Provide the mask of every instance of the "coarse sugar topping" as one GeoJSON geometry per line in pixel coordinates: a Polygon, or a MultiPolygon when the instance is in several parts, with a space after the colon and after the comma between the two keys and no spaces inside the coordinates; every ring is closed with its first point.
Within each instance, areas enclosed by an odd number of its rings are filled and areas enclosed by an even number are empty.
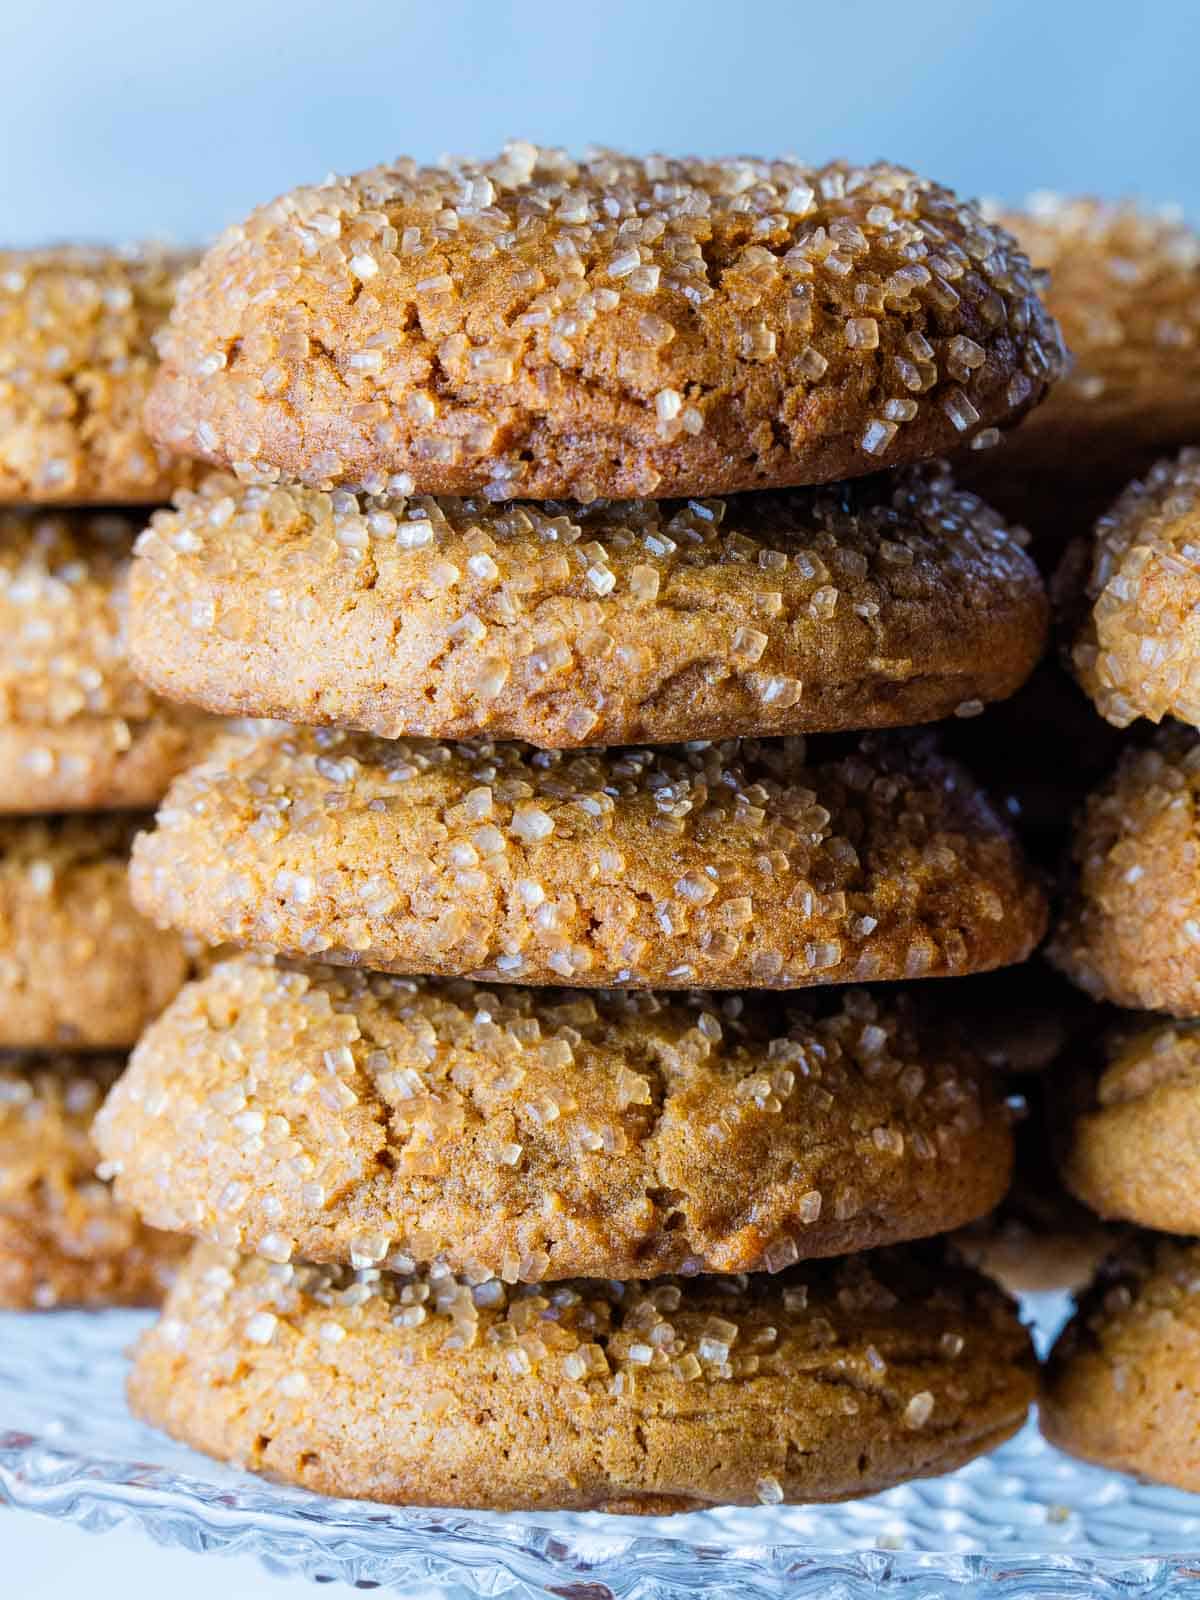
{"type": "Polygon", "coordinates": [[[422,167],[407,159],[288,193],[225,234],[186,282],[162,347],[165,369],[150,411],[162,441],[261,478],[381,488],[397,473],[424,490],[481,490],[497,498],[692,493],[841,477],[928,455],[1020,415],[1061,371],[1058,329],[1039,302],[1029,265],[1011,237],[946,189],[897,166],[755,160],[640,159],[600,150],[581,158],[515,141],[493,160],[422,167]]]}

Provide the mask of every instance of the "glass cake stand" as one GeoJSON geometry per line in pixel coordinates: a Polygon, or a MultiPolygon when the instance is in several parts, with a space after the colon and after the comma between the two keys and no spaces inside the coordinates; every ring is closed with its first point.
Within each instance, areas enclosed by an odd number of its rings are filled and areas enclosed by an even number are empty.
{"type": "MultiPolygon", "coordinates": [[[[217,1465],[136,1423],[124,1408],[122,1388],[128,1348],[148,1317],[137,1313],[59,1313],[0,1318],[0,1501],[95,1530],[134,1524],[161,1543],[202,1551],[254,1554],[275,1572],[413,1595],[516,1597],[550,1594],[573,1600],[678,1600],[688,1596],[767,1600],[808,1596],[837,1600],[901,1593],[913,1600],[942,1596],[1014,1597],[1196,1595],[1200,1574],[1200,1497],[1144,1485],[1075,1463],[1044,1444],[1032,1426],[996,1453],[955,1473],[841,1506],[718,1510],[668,1518],[479,1513],[393,1508],[317,1497],[217,1465]]],[[[1028,1303],[1043,1341],[1065,1311],[1061,1296],[1028,1303]]]]}

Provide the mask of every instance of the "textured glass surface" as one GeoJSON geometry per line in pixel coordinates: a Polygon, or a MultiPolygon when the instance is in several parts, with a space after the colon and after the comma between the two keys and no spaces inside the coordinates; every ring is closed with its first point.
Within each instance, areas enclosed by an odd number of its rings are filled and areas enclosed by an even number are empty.
{"type": "MultiPolygon", "coordinates": [[[[322,1498],[262,1482],[178,1447],[130,1419],[121,1399],[126,1350],[146,1318],[129,1312],[0,1318],[0,1500],[99,1530],[121,1523],[137,1524],[162,1543],[257,1554],[274,1570],[416,1594],[518,1596],[549,1593],[575,1600],[678,1600],[696,1594],[753,1600],[800,1596],[837,1600],[902,1592],[912,1600],[938,1596],[1131,1596],[1195,1594],[1200,1574],[1200,1497],[1149,1487],[1077,1464],[1047,1448],[1031,1428],[992,1456],[949,1476],[842,1506],[718,1511],[655,1519],[575,1515],[506,1515],[395,1509],[322,1498]]],[[[1042,1305],[1043,1328],[1062,1308],[1042,1305]]]]}

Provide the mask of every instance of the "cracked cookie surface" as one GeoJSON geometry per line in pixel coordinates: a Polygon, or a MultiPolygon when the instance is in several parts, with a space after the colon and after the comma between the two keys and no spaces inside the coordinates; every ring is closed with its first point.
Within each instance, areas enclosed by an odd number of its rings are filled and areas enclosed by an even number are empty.
{"type": "Polygon", "coordinates": [[[292,969],[245,957],[186,988],[144,1036],[97,1122],[95,1135],[120,1196],[156,1225],[269,1256],[373,1266],[417,1263],[529,1282],[580,1275],[621,1279],[672,1272],[778,1271],[798,1258],[831,1255],[944,1231],[988,1211],[1007,1187],[1013,1141],[993,1078],[971,1049],[971,1028],[907,998],[850,991],[813,999],[485,988],[466,982],[422,982],[326,968],[292,969]]]}
{"type": "Polygon", "coordinates": [[[1062,344],[1016,241],[947,189],[891,164],[807,166],[794,161],[637,158],[602,151],[583,160],[516,141],[493,160],[422,167],[408,160],[287,193],[224,234],[182,284],[147,415],[154,435],[169,448],[254,475],[326,487],[577,500],[704,494],[837,480],[994,438],[1039,399],[1063,366],[1062,344]]]}

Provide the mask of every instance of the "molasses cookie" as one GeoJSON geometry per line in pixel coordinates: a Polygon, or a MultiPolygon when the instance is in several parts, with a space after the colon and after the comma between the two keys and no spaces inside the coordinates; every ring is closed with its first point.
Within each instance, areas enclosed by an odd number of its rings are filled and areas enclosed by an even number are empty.
{"type": "Polygon", "coordinates": [[[97,1156],[88,1131],[99,1103],[120,1074],[124,1061],[105,1057],[0,1055],[0,1308],[29,1309],[66,1305],[88,1306],[157,1304],[185,1247],[182,1240],[144,1226],[131,1209],[115,1200],[111,1187],[96,1176],[97,1156]]]}
{"type": "Polygon", "coordinates": [[[1046,604],[1040,579],[1020,539],[976,498],[956,491],[946,467],[935,465],[832,487],[701,501],[601,503],[590,507],[332,495],[296,488],[245,488],[217,474],[158,517],[141,541],[134,575],[131,644],[137,669],[160,693],[216,711],[354,728],[385,736],[495,737],[560,748],[909,725],[973,712],[1019,687],[1045,646],[1046,604]]]}
{"type": "Polygon", "coordinates": [[[255,738],[229,737],[171,788],[152,832],[138,838],[130,873],[135,902],[146,915],[214,944],[228,942],[384,971],[607,987],[778,987],[965,973],[1023,960],[1044,931],[1045,901],[1013,838],[965,773],[921,739],[878,736],[806,754],[803,740],[563,753],[510,745],[450,745],[299,730],[255,738]]]}
{"type": "Polygon", "coordinates": [[[1171,1233],[1200,1234],[1200,1200],[1195,1179],[1200,1167],[1200,1024],[1193,1022],[1161,1022],[1137,1026],[1129,1019],[1111,1031],[1100,1050],[1099,1071],[1089,1063],[1074,1074],[1057,1113],[1061,1125],[1061,1168],[1066,1185],[1096,1213],[1171,1233]]]}
{"type": "Polygon", "coordinates": [[[1200,1243],[1143,1235],[1133,1239],[1103,1267],[1050,1354],[1039,1408],[1042,1431],[1054,1445],[1089,1462],[1189,1490],[1200,1488],[1200,1243]]]}
{"type": "Polygon", "coordinates": [[[1128,749],[1110,779],[1089,798],[1077,827],[1073,846],[1075,881],[1048,953],[1059,968],[1092,995],[1132,1009],[1160,1010],[1184,1017],[1200,1014],[1200,855],[1197,843],[1197,814],[1200,791],[1200,736],[1176,724],[1159,731],[1150,747],[1128,749]]]}
{"type": "Polygon", "coordinates": [[[1039,540],[1059,547],[1068,536],[1084,533],[1126,484],[1166,452],[1197,441],[1200,412],[1200,236],[1173,215],[1142,211],[1129,204],[1042,196],[1024,213],[1000,213],[994,224],[1013,232],[1035,267],[1049,276],[1043,292],[1049,309],[1060,322],[1073,363],[1045,404],[995,450],[971,456],[964,465],[963,478],[1005,513],[1030,527],[1039,540]]]}
{"type": "Polygon", "coordinates": [[[145,808],[157,804],[173,775],[198,757],[213,726],[208,719],[166,706],[138,680],[128,659],[126,639],[127,587],[135,526],[121,515],[74,512],[0,512],[0,813],[145,808]]]}
{"type": "Polygon", "coordinates": [[[130,905],[127,878],[128,850],[140,818],[121,816],[0,820],[0,1044],[5,1048],[113,1049],[132,1046],[144,1026],[176,992],[185,978],[186,960],[180,939],[156,932],[130,905]]]}
{"type": "MultiPolygon", "coordinates": [[[[1176,460],[1160,461],[1143,481],[1134,482],[1096,524],[1082,625],[1072,651],[1072,661],[1080,682],[1104,718],[1122,729],[1141,716],[1157,723],[1166,715],[1194,725],[1200,724],[1200,449],[1185,449],[1176,460]]],[[[1200,408],[1198,404],[1195,434],[1200,438],[1200,408]]]]}
{"type": "Polygon", "coordinates": [[[289,192],[226,233],[181,284],[147,418],[160,445],[273,482],[532,499],[707,495],[843,479],[977,442],[987,444],[1041,398],[1064,364],[1059,330],[1038,299],[1028,261],[1010,236],[948,190],[897,166],[804,165],[791,161],[634,158],[602,150],[578,162],[563,152],[513,142],[496,159],[423,168],[408,160],[289,192]]]}
{"type": "Polygon", "coordinates": [[[274,1264],[201,1246],[184,1267],[159,1322],[140,1342],[128,1389],[136,1414],[208,1454],[326,1493],[381,1502],[509,1509],[591,1509],[658,1514],[719,1504],[829,1501],[857,1497],[909,1479],[948,1471],[1008,1438],[1024,1421],[1036,1385],[1032,1351],[1012,1303],[975,1274],[946,1264],[937,1250],[907,1248],[809,1265],[780,1277],[666,1279],[647,1283],[586,1280],[510,1288],[495,1278],[471,1287],[457,1279],[274,1264]]]}
{"type": "Polygon", "coordinates": [[[153,1224],[283,1260],[445,1267],[471,1276],[526,1280],[776,1270],[802,1257],[827,1256],[944,1231],[991,1209],[1007,1187],[1012,1152],[1008,1118],[964,1031],[916,1014],[909,998],[876,1000],[861,989],[782,1005],[775,997],[482,988],[465,981],[424,981],[316,967],[298,971],[243,957],[187,987],[144,1036],[94,1130],[119,1194],[153,1224]]]}
{"type": "Polygon", "coordinates": [[[194,259],[153,248],[118,250],[69,246],[32,250],[0,250],[0,502],[139,504],[163,500],[191,474],[186,463],[173,462],[143,431],[142,411],[157,363],[153,342],[169,311],[178,276],[194,259]]]}

